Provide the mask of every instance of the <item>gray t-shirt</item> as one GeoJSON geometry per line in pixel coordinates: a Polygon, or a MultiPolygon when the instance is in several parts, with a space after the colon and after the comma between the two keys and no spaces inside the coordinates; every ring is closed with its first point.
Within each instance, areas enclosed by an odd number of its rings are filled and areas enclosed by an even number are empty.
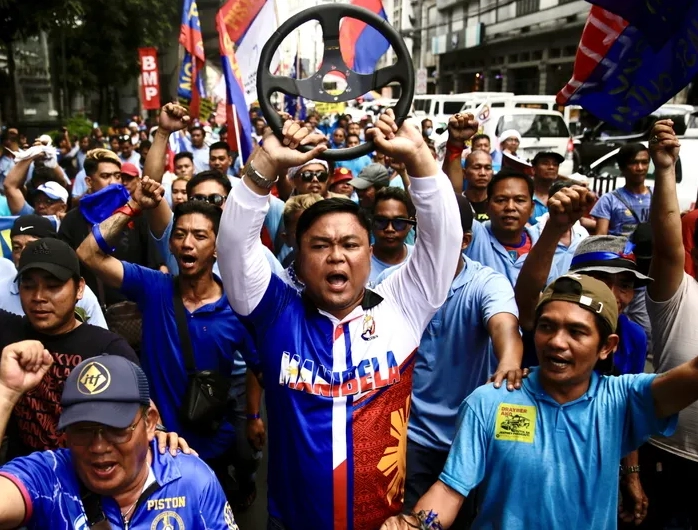
{"type": "MultiPolygon", "coordinates": [[[[652,327],[654,350],[653,362],[656,373],[663,373],[695,358],[698,347],[698,326],[696,326],[695,317],[698,313],[698,281],[684,272],[683,281],[672,298],[664,302],[654,302],[647,293],[646,304],[652,327]]],[[[679,413],[678,427],[672,437],[651,437],[650,444],[683,458],[698,462],[698,403],[694,403],[679,413]]]]}

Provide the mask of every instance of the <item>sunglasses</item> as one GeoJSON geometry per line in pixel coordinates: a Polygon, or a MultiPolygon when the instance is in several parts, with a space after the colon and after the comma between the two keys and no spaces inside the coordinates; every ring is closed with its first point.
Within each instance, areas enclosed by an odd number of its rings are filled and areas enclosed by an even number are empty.
{"type": "Polygon", "coordinates": [[[327,171],[303,171],[299,173],[300,178],[305,182],[311,182],[315,178],[321,183],[327,182],[329,175],[327,171]]]}
{"type": "Polygon", "coordinates": [[[203,201],[218,207],[222,206],[228,196],[226,196],[220,194],[202,195],[198,194],[200,195],[195,195],[190,198],[190,200],[195,201],[203,201]]]}
{"type": "Polygon", "coordinates": [[[416,221],[409,219],[401,218],[397,218],[375,217],[373,220],[373,225],[375,229],[380,230],[386,230],[389,225],[392,225],[393,229],[397,231],[403,231],[410,227],[416,226],[416,221]]]}

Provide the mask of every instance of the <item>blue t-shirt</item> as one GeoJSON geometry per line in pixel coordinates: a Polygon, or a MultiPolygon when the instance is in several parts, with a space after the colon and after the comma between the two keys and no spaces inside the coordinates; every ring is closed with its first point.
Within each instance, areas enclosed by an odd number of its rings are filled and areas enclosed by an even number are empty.
{"type": "MultiPolygon", "coordinates": [[[[151,465],[152,475],[157,485],[152,493],[134,509],[129,524],[129,528],[166,528],[169,521],[174,529],[226,530],[238,528],[221,486],[212,470],[197,456],[181,454],[174,457],[168,451],[161,455],[154,440],[149,447],[154,460],[151,465]]],[[[36,452],[26,457],[14,459],[0,469],[0,475],[12,481],[22,493],[27,511],[27,519],[22,525],[35,530],[89,530],[80,497],[80,486],[73,466],[71,453],[66,448],[54,451],[36,452]]],[[[102,510],[114,529],[122,528],[124,523],[119,507],[112,497],[102,497],[102,510]]]]}
{"type": "Polygon", "coordinates": [[[608,233],[611,235],[619,235],[628,236],[632,234],[638,224],[638,219],[634,216],[632,212],[636,213],[640,222],[647,222],[649,219],[649,212],[652,193],[651,190],[644,194],[633,194],[623,187],[614,191],[602,195],[591,211],[593,217],[609,220],[609,226],[608,233]],[[620,194],[623,199],[632,209],[632,211],[624,204],[616,194],[620,194]]]}
{"type": "MultiPolygon", "coordinates": [[[[123,261],[124,275],[121,291],[124,295],[136,302],[142,314],[144,332],[141,347],[141,363],[151,385],[152,397],[168,430],[177,432],[189,442],[204,459],[212,458],[229,449],[235,438],[233,426],[225,421],[214,436],[204,437],[182,426],[178,414],[188,383],[188,377],[180,344],[173,302],[174,276],[123,261]]],[[[244,352],[245,357],[254,359],[256,355],[251,337],[232,310],[224,292],[219,300],[199,308],[192,313],[185,308],[188,320],[190,336],[197,370],[216,370],[224,374],[231,374],[236,351],[244,352]]]]}
{"type": "Polygon", "coordinates": [[[579,399],[562,405],[553,400],[541,387],[538,368],[523,382],[522,391],[509,392],[504,385],[496,390],[492,384],[478,388],[460,406],[458,431],[440,480],[466,497],[478,485],[478,514],[472,526],[472,530],[502,528],[509,530],[528,530],[534,528],[558,528],[600,530],[616,529],[618,513],[618,466],[621,458],[638,447],[652,434],[671,435],[676,427],[678,415],[663,419],[656,418],[651,387],[655,374],[628,375],[610,378],[592,373],[588,391],[579,399]]]}
{"type": "Polygon", "coordinates": [[[495,370],[498,362],[493,352],[487,326],[489,319],[496,314],[509,313],[519,317],[513,288],[505,277],[491,269],[465,257],[466,265],[454,280],[446,301],[429,323],[422,337],[416,358],[413,379],[413,392],[408,437],[422,446],[448,452],[455,436],[457,415],[461,402],[478,387],[483,384],[495,370]]]}
{"type": "MultiPolygon", "coordinates": [[[[396,265],[388,264],[380,260],[373,253],[371,256],[371,266],[369,278],[369,284],[373,284],[385,270],[386,270],[396,265]]],[[[412,245],[406,244],[405,245],[407,249],[407,253],[405,258],[402,263],[405,263],[409,257],[412,253],[414,248],[412,245]]]]}

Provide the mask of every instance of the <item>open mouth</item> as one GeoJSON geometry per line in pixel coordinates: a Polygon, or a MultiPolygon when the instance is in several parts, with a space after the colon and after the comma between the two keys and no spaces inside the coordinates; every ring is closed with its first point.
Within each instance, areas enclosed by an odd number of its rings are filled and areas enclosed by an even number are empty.
{"type": "Polygon", "coordinates": [[[194,256],[188,255],[184,255],[180,256],[180,258],[181,263],[185,266],[191,266],[196,263],[196,259],[194,256]]]}
{"type": "Polygon", "coordinates": [[[332,290],[342,290],[348,281],[348,277],[345,273],[337,272],[327,275],[326,280],[332,290]]]}
{"type": "Polygon", "coordinates": [[[93,463],[91,466],[94,473],[98,476],[102,478],[108,477],[116,468],[116,464],[113,462],[101,462],[97,463],[93,463]]]}
{"type": "Polygon", "coordinates": [[[572,364],[571,361],[559,356],[553,355],[548,355],[547,358],[548,363],[553,367],[557,369],[564,369],[572,364]]]}
{"type": "Polygon", "coordinates": [[[516,217],[509,216],[505,216],[501,218],[503,222],[518,222],[518,218],[516,217]]]}

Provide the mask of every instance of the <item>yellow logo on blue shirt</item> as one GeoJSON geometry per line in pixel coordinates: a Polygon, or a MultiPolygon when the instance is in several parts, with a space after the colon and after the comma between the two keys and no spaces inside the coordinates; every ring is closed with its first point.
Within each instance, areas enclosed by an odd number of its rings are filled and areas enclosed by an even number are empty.
{"type": "Polygon", "coordinates": [[[184,522],[177,513],[171,511],[167,511],[159,514],[155,519],[151,525],[151,530],[185,530],[184,522]]]}
{"type": "Polygon", "coordinates": [[[502,403],[498,406],[495,427],[495,440],[533,443],[534,439],[537,410],[535,406],[502,403]]]}
{"type": "Polygon", "coordinates": [[[78,377],[78,389],[82,394],[89,395],[94,395],[102,393],[109,387],[111,380],[110,374],[106,367],[97,362],[91,362],[83,368],[78,377]]]}

